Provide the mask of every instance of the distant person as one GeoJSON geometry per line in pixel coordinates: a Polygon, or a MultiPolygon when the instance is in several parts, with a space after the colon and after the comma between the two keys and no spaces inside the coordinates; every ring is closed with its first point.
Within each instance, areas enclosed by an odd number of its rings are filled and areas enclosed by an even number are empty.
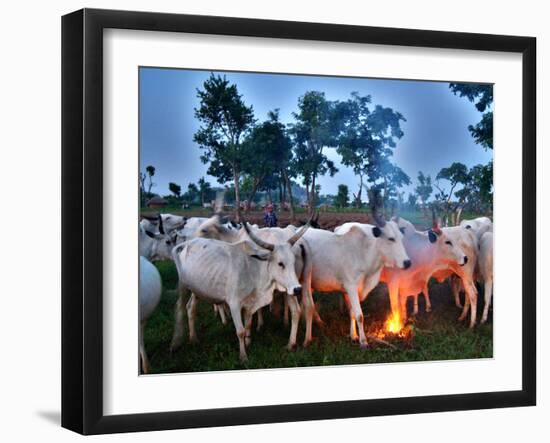
{"type": "Polygon", "coordinates": [[[275,213],[274,210],[273,203],[272,205],[271,203],[266,206],[264,216],[264,223],[265,227],[276,227],[277,225],[277,218],[275,213]]]}

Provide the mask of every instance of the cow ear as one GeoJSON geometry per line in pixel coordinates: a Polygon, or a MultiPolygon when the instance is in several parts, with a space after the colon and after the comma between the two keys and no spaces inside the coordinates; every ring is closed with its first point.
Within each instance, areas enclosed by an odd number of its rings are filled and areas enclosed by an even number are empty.
{"type": "Polygon", "coordinates": [[[249,241],[246,240],[239,243],[238,244],[245,253],[250,256],[257,259],[262,260],[266,260],[271,256],[271,251],[257,248],[256,245],[249,241]]]}
{"type": "Polygon", "coordinates": [[[428,232],[429,241],[432,243],[435,243],[437,240],[437,235],[434,231],[430,229],[428,232]]]}
{"type": "Polygon", "coordinates": [[[402,234],[405,234],[405,227],[400,227],[399,229],[402,234]]]}
{"type": "Polygon", "coordinates": [[[382,235],[382,231],[381,230],[378,226],[374,226],[372,229],[372,234],[373,232],[374,237],[380,237],[382,235]]]}

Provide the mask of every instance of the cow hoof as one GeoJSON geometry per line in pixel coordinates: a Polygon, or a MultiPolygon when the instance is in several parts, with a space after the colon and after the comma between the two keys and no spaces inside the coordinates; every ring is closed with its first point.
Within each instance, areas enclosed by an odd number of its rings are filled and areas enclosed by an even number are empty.
{"type": "Polygon", "coordinates": [[[243,364],[244,364],[248,363],[248,359],[246,355],[242,356],[241,354],[240,358],[240,362],[243,364]]]}
{"type": "Polygon", "coordinates": [[[428,313],[430,313],[432,311],[431,308],[432,307],[426,307],[426,308],[425,312],[428,313]]]}
{"type": "Polygon", "coordinates": [[[365,350],[368,349],[368,343],[360,343],[360,348],[361,350],[365,350]]]}
{"type": "Polygon", "coordinates": [[[251,339],[250,337],[246,337],[245,340],[245,346],[249,346],[251,343],[251,339]]]}
{"type": "Polygon", "coordinates": [[[189,342],[192,344],[198,344],[199,342],[198,338],[195,336],[189,338],[189,342]]]}
{"type": "Polygon", "coordinates": [[[305,340],[303,343],[303,347],[306,348],[308,347],[312,344],[313,340],[305,340]]]}
{"type": "Polygon", "coordinates": [[[289,352],[293,352],[296,351],[297,347],[296,343],[292,344],[288,344],[286,347],[286,348],[289,352]]]}

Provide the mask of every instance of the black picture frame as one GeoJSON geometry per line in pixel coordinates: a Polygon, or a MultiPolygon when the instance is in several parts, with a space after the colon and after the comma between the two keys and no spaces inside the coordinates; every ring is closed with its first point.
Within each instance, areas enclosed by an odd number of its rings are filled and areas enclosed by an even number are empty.
{"type": "Polygon", "coordinates": [[[94,434],[325,419],[525,406],[536,405],[536,38],[525,37],[370,27],[207,16],[83,9],[62,17],[62,426],[83,434],[94,434]],[[103,30],[109,28],[291,39],[506,52],[522,54],[523,75],[522,120],[522,174],[523,196],[522,219],[523,261],[522,274],[522,390],[478,393],[264,406],[106,416],[103,412],[102,284],[103,162],[103,30]]]}

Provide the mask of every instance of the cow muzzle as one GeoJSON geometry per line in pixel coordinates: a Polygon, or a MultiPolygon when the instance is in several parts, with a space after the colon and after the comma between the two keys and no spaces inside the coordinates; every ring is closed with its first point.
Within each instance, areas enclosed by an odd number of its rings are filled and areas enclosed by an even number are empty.
{"type": "Polygon", "coordinates": [[[300,296],[302,292],[302,287],[300,286],[298,286],[293,289],[292,295],[296,296],[300,296]]]}
{"type": "Polygon", "coordinates": [[[407,269],[411,267],[412,263],[410,259],[406,259],[408,260],[404,260],[403,265],[403,269],[407,269]]]}

